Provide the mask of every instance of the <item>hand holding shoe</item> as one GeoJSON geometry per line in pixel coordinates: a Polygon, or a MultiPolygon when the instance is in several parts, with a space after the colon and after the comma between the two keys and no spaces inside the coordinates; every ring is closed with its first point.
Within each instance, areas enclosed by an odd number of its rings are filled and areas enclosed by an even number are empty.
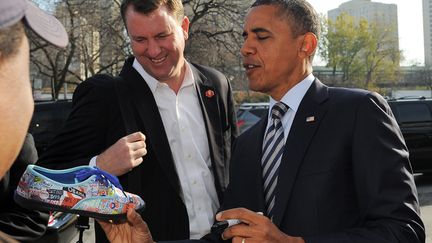
{"type": "Polygon", "coordinates": [[[142,157],[147,154],[144,134],[140,132],[136,132],[121,138],[114,144],[97,157],[96,162],[97,167],[114,175],[120,176],[130,171],[135,167],[142,163],[143,159],[142,157]]]}
{"type": "Polygon", "coordinates": [[[131,208],[127,213],[127,221],[119,224],[113,224],[106,222],[98,220],[98,224],[99,223],[106,234],[109,241],[113,243],[133,243],[137,242],[144,243],[152,243],[154,242],[151,235],[146,223],[142,219],[140,215],[131,208]]]}

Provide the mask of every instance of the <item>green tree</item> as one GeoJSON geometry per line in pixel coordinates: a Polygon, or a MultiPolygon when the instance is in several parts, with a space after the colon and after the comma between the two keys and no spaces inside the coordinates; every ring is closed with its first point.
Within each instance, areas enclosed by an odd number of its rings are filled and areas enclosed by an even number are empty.
{"type": "Polygon", "coordinates": [[[385,28],[361,18],[357,19],[343,12],[335,21],[330,20],[322,21],[323,31],[320,43],[319,55],[327,62],[327,66],[332,68],[334,74],[337,70],[341,70],[343,74],[341,82],[345,82],[349,81],[354,82],[356,86],[368,88],[375,85],[376,82],[381,82],[394,79],[398,72],[401,55],[398,47],[398,43],[394,28],[385,28]]]}
{"type": "Polygon", "coordinates": [[[327,63],[327,66],[332,68],[334,74],[337,69],[341,69],[343,73],[342,81],[352,80],[358,73],[360,69],[358,58],[359,54],[366,45],[368,33],[367,28],[368,28],[367,21],[363,20],[357,23],[357,22],[353,17],[343,13],[337,17],[336,21],[328,20],[323,23],[325,31],[323,32],[320,51],[319,53],[327,63]]]}
{"type": "Polygon", "coordinates": [[[399,65],[402,55],[398,45],[398,39],[394,36],[397,32],[392,28],[381,27],[374,23],[370,23],[368,28],[369,36],[367,43],[363,51],[364,65],[364,87],[370,87],[375,82],[385,82],[388,80],[395,80],[399,71],[399,65]]]}

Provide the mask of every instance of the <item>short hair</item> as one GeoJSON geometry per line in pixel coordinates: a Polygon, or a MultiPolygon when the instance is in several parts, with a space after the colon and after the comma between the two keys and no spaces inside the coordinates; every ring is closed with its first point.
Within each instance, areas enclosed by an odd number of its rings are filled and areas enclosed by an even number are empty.
{"type": "Polygon", "coordinates": [[[172,13],[179,23],[183,20],[184,14],[184,10],[183,5],[181,0],[123,0],[120,7],[122,19],[126,27],[126,16],[125,18],[127,8],[132,5],[135,11],[145,14],[148,14],[154,11],[163,6],[166,6],[169,12],[172,13]]]}
{"type": "Polygon", "coordinates": [[[305,0],[257,0],[250,6],[253,7],[264,5],[272,5],[276,6],[279,10],[278,14],[282,17],[286,17],[291,28],[292,33],[294,37],[310,32],[316,35],[317,38],[319,38],[320,30],[320,22],[319,17],[312,5],[305,0]]]}
{"type": "Polygon", "coordinates": [[[25,37],[24,25],[23,25],[22,21],[20,21],[15,24],[11,26],[1,29],[0,30],[0,63],[1,65],[4,61],[18,53],[19,47],[20,47],[24,37],[25,37]]]}

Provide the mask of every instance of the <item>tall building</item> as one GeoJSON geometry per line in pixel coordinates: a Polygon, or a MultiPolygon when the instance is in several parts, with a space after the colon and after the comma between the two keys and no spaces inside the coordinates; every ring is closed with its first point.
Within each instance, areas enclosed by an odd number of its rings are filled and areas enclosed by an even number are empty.
{"type": "MultiPolygon", "coordinates": [[[[399,48],[398,28],[397,5],[395,4],[388,4],[376,2],[372,2],[371,0],[352,0],[341,4],[338,8],[328,11],[328,18],[334,22],[340,14],[345,13],[357,19],[363,18],[364,19],[371,23],[375,23],[379,26],[385,28],[390,28],[394,29],[393,37],[397,46],[398,50],[399,48]]],[[[431,0],[423,0],[430,2],[431,0]]]]}
{"type": "Polygon", "coordinates": [[[423,0],[423,19],[424,39],[424,52],[425,66],[428,67],[432,67],[432,0],[423,0]]]}

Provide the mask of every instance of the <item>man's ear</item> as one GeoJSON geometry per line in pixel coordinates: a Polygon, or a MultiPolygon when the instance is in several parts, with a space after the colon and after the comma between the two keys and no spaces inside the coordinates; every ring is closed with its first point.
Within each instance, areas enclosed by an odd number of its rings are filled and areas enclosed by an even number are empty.
{"type": "Polygon", "coordinates": [[[317,38],[314,33],[309,32],[305,34],[301,48],[301,52],[305,54],[305,56],[309,57],[310,56],[314,53],[317,47],[317,42],[318,44],[317,38]]]}
{"type": "Polygon", "coordinates": [[[188,17],[186,16],[185,15],[182,21],[181,25],[183,32],[185,41],[186,40],[187,40],[189,36],[189,27],[190,23],[188,17]]]}

